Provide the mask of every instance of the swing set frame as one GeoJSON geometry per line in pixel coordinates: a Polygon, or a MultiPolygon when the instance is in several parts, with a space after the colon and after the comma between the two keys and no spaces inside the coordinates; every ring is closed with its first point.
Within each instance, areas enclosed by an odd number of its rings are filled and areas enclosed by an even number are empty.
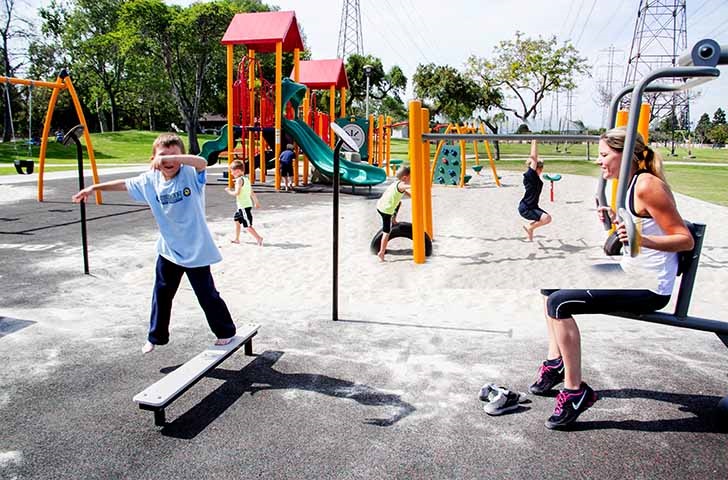
{"type": "MultiPolygon", "coordinates": [[[[98,184],[99,180],[92,143],[78,96],[70,77],[66,70],[62,70],[55,82],[43,81],[0,76],[0,83],[9,83],[15,85],[25,85],[31,87],[41,87],[53,89],[51,95],[43,126],[38,163],[38,185],[37,198],[39,202],[43,202],[44,192],[44,172],[48,141],[53,113],[59,95],[62,90],[67,90],[72,100],[79,122],[83,127],[83,134],[94,184],[98,184]]],[[[101,191],[95,191],[96,204],[102,204],[101,191]]]]}

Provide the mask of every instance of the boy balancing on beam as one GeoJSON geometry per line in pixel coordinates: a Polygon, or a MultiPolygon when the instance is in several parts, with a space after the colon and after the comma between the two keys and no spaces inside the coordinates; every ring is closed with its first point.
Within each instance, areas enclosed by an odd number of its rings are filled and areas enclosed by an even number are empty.
{"type": "Polygon", "coordinates": [[[143,353],[151,353],[157,345],[167,344],[169,340],[169,326],[172,302],[183,274],[187,276],[207,319],[209,326],[217,338],[216,345],[228,344],[237,331],[227,306],[216,290],[209,266],[222,260],[205,220],[204,203],[204,189],[206,182],[206,160],[200,157],[184,154],[184,146],[180,137],[175,134],[161,134],[153,144],[150,170],[136,177],[111,181],[88,186],[71,197],[76,203],[84,201],[95,191],[127,191],[134,200],[147,202],[160,229],[157,247],[156,279],[153,292],[149,334],[146,342],[142,348],[143,353]]]}

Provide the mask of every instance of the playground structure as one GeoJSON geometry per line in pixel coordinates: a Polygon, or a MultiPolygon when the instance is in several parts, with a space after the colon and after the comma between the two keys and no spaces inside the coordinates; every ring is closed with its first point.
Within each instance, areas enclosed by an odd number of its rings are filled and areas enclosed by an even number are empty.
{"type": "MultiPolygon", "coordinates": [[[[302,99],[308,91],[305,85],[298,83],[301,73],[300,51],[303,46],[294,11],[235,14],[221,41],[227,50],[227,71],[228,117],[227,132],[235,132],[236,127],[240,128],[244,145],[240,152],[249,159],[255,159],[256,147],[260,159],[265,158],[265,143],[272,147],[275,173],[274,188],[279,191],[281,182],[279,161],[283,134],[287,134],[302,150],[308,160],[324,175],[331,175],[333,171],[331,158],[333,137],[329,132],[329,127],[319,129],[319,135],[307,123],[308,111],[304,112],[303,118],[299,118],[299,107],[306,109],[309,103],[302,99]],[[257,53],[269,53],[275,52],[275,83],[268,83],[261,77],[259,64],[254,59],[257,53]],[[293,51],[294,66],[292,74],[293,80],[282,78],[282,53],[293,51]],[[238,66],[237,78],[234,78],[234,45],[246,45],[248,52],[238,66]],[[320,135],[329,139],[327,143],[320,135]],[[258,139],[252,136],[257,133],[258,139]]],[[[386,180],[385,172],[378,172],[369,166],[344,162],[342,182],[354,185],[376,185],[386,180]]],[[[345,75],[341,78],[343,63],[328,62],[327,66],[338,70],[335,84],[327,83],[330,94],[330,116],[334,115],[336,86],[341,89],[341,105],[345,104],[347,82],[345,75]]],[[[226,135],[228,165],[235,155],[235,135],[226,135]]],[[[255,168],[249,168],[248,172],[251,184],[255,182],[255,168]]],[[[261,181],[265,181],[265,168],[261,168],[261,181]]],[[[293,170],[296,175],[298,170],[296,162],[293,170]]]]}
{"type": "MultiPolygon", "coordinates": [[[[437,145],[434,161],[431,168],[431,180],[437,184],[444,185],[455,185],[463,187],[469,182],[470,176],[466,174],[467,166],[467,160],[466,141],[461,139],[457,144],[453,141],[440,140],[437,145]]],[[[482,141],[488,157],[494,181],[497,186],[501,186],[500,181],[488,140],[473,140],[472,144],[475,157],[475,164],[471,167],[479,175],[481,168],[478,149],[478,143],[482,141]]],[[[443,134],[473,134],[478,133],[486,135],[485,129],[481,123],[477,128],[473,125],[462,125],[450,124],[445,127],[443,134]]]]}
{"type": "MultiPolygon", "coordinates": [[[[67,90],[71,98],[80,124],[83,128],[83,133],[92,174],[94,184],[99,183],[94,152],[85,117],[77,94],[70,77],[64,69],[54,82],[24,79],[0,76],[0,83],[9,83],[15,85],[27,85],[30,89],[29,96],[32,102],[32,90],[36,87],[50,88],[52,90],[42,130],[38,162],[38,182],[37,201],[42,202],[44,198],[44,181],[45,164],[48,142],[53,114],[60,91],[67,90]]],[[[100,191],[95,191],[95,200],[97,204],[102,204],[102,196],[100,191]]],[[[20,169],[25,163],[17,163],[16,168],[20,169]]],[[[30,164],[28,167],[27,173],[30,173],[30,164]]]]}

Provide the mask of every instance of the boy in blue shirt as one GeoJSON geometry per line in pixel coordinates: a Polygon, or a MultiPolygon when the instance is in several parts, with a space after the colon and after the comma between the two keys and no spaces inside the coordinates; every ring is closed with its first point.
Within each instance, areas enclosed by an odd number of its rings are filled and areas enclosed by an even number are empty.
{"type": "Polygon", "coordinates": [[[216,345],[224,345],[230,342],[236,333],[236,329],[227,306],[216,290],[209,266],[222,260],[206,223],[204,207],[207,162],[201,157],[184,154],[184,146],[180,137],[175,134],[162,134],[154,141],[150,170],[136,177],[111,181],[92,185],[80,191],[72,197],[74,202],[84,202],[94,191],[128,191],[133,200],[147,202],[161,231],[156,246],[159,255],[157,260],[148,338],[142,349],[143,354],[154,350],[155,346],[167,344],[169,340],[169,326],[172,302],[184,273],[187,277],[207,318],[209,326],[217,338],[216,345]]]}
{"type": "Polygon", "coordinates": [[[287,144],[285,150],[279,155],[280,173],[284,180],[284,191],[287,191],[293,188],[292,182],[295,154],[292,144],[287,144]]]}

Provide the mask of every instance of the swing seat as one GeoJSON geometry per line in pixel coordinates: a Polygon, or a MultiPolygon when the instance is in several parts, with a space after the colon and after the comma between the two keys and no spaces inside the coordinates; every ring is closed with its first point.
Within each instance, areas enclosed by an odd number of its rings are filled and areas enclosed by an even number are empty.
{"type": "Polygon", "coordinates": [[[468,183],[472,178],[472,176],[470,175],[465,175],[464,178],[464,184],[468,184],[468,183]]]}
{"type": "Polygon", "coordinates": [[[14,163],[15,168],[18,174],[32,174],[34,167],[34,161],[30,160],[15,160],[14,163]]]}
{"type": "Polygon", "coordinates": [[[481,170],[483,169],[483,165],[475,165],[471,167],[476,173],[476,174],[480,175],[481,170]]]}
{"type": "Polygon", "coordinates": [[[553,174],[551,175],[547,174],[543,174],[543,178],[549,181],[558,181],[563,177],[559,174],[553,174]]]}

